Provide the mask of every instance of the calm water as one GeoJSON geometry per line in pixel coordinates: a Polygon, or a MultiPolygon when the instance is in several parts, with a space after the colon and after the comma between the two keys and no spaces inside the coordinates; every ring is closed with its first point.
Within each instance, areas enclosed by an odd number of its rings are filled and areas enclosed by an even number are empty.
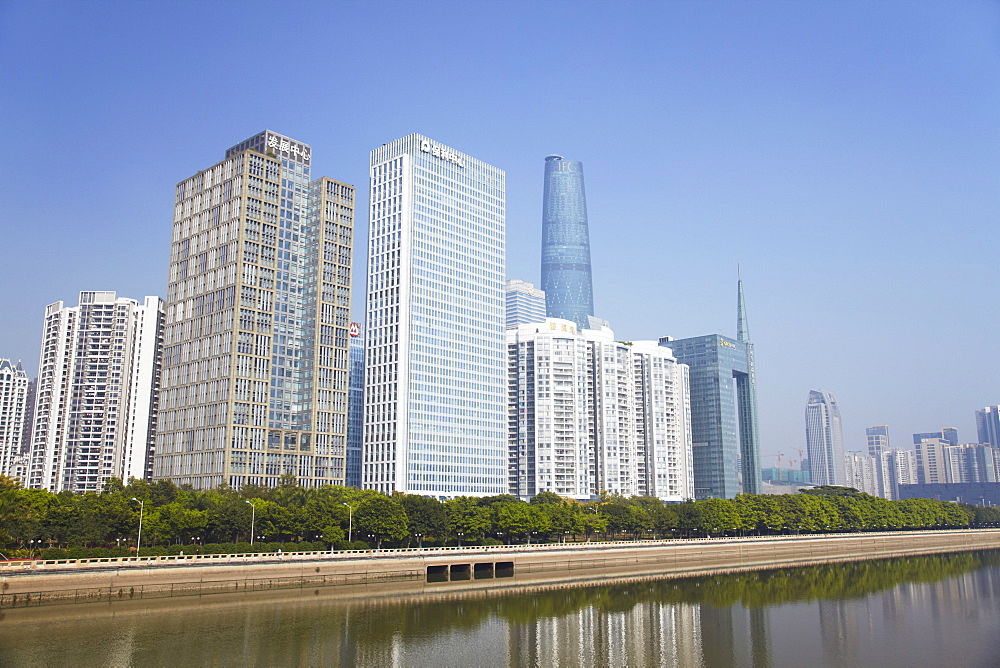
{"type": "Polygon", "coordinates": [[[0,617],[0,666],[427,666],[993,666],[1000,665],[1000,553],[991,551],[676,580],[646,580],[624,584],[539,590],[509,594],[342,601],[334,588],[221,598],[214,597],[8,610],[0,617]]]}

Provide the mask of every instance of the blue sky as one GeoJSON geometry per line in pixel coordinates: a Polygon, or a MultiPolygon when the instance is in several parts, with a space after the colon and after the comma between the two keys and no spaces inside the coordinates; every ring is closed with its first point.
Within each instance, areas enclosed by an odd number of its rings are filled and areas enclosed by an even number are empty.
{"type": "Polygon", "coordinates": [[[130,297],[165,293],[173,188],[178,181],[220,160],[226,148],[266,127],[312,144],[315,172],[367,188],[368,150],[405,134],[418,131],[507,170],[509,276],[538,281],[543,157],[555,152],[585,162],[598,315],[608,319],[621,340],[735,332],[736,266],[742,267],[757,358],[763,450],[767,453],[804,446],[803,411],[809,389],[829,390],[841,401],[847,449],[864,449],[864,427],[888,423],[895,445],[907,445],[911,433],[955,425],[963,441],[975,441],[973,414],[981,406],[1000,403],[996,244],[993,233],[1000,211],[1000,6],[995,2],[86,2],[8,0],[0,5],[0,77],[4,149],[0,164],[0,230],[5,251],[0,266],[0,356],[21,358],[35,371],[44,305],[59,300],[74,304],[79,290],[113,290],[130,297]]]}

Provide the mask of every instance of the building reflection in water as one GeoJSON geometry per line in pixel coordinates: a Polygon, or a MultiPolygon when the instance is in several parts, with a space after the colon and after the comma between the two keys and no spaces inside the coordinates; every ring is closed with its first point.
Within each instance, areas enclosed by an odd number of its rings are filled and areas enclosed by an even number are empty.
{"type": "Polygon", "coordinates": [[[473,666],[624,666],[941,665],[959,656],[965,666],[992,665],[1000,654],[1000,553],[983,552],[670,580],[654,579],[584,587],[551,587],[504,593],[449,594],[441,587],[437,596],[412,595],[344,602],[333,588],[306,592],[274,592],[269,596],[189,599],[3,610],[0,622],[0,665],[126,665],[473,666]]]}

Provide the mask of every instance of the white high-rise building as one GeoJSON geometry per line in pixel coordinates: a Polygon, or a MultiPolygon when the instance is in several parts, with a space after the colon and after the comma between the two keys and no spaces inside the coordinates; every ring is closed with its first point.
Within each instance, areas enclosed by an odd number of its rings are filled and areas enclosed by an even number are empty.
{"type": "Polygon", "coordinates": [[[889,484],[887,498],[895,500],[900,498],[899,491],[899,485],[917,484],[918,480],[916,461],[916,454],[914,450],[893,449],[883,452],[883,467],[886,472],[889,484]]]}
{"type": "Polygon", "coordinates": [[[879,488],[877,467],[875,458],[856,451],[845,453],[845,485],[856,489],[861,492],[875,496],[883,496],[879,488]]]}
{"type": "Polygon", "coordinates": [[[673,502],[693,497],[693,470],[687,365],[677,363],[670,350],[653,341],[626,343],[615,341],[613,332],[601,319],[589,317],[592,328],[578,331],[573,321],[551,318],[539,323],[523,324],[507,331],[508,359],[508,423],[510,492],[525,499],[545,491],[585,500],[601,492],[652,496],[673,502]]]}
{"type": "Polygon", "coordinates": [[[46,306],[28,487],[73,492],[100,491],[108,478],[150,478],[155,437],[163,331],[163,305],[159,297],[146,297],[143,303],[107,292],[80,292],[78,307],[65,307],[62,301],[46,306]]]}
{"type": "Polygon", "coordinates": [[[868,454],[875,459],[876,473],[878,481],[879,496],[890,499],[892,486],[889,477],[889,473],[885,465],[886,460],[885,454],[890,448],[888,429],[888,425],[875,425],[866,429],[868,454]]]}
{"type": "Polygon", "coordinates": [[[810,394],[805,413],[806,425],[806,437],[811,477],[811,482],[816,485],[843,485],[845,481],[843,439],[840,413],[838,403],[831,393],[812,390],[810,394]]]}
{"type": "Polygon", "coordinates": [[[14,364],[8,359],[0,358],[0,475],[11,477],[20,477],[20,470],[22,466],[22,435],[24,431],[29,380],[20,363],[14,364]]]}
{"type": "Polygon", "coordinates": [[[372,150],[370,168],[370,211],[366,321],[365,421],[362,485],[371,489],[447,497],[496,495],[507,492],[506,399],[506,359],[504,346],[505,172],[421,135],[412,134],[372,150]]]}
{"type": "Polygon", "coordinates": [[[244,485],[275,487],[284,475],[305,488],[344,483],[347,427],[348,343],[355,187],[325,177],[313,178],[311,146],[266,129],[227,150],[222,160],[177,184],[167,298],[162,403],[153,477],[204,489],[225,484],[237,489],[244,485]]]}
{"type": "Polygon", "coordinates": [[[541,322],[545,320],[546,300],[544,291],[535,287],[533,283],[520,279],[508,279],[505,285],[506,325],[508,329],[523,324],[541,322]]]}

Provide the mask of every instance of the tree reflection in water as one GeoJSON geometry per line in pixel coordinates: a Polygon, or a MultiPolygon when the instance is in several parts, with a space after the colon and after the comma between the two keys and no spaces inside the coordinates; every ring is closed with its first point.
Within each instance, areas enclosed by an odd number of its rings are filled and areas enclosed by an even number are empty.
{"type": "MultiPolygon", "coordinates": [[[[140,606],[93,605],[9,610],[0,623],[0,665],[236,665],[638,665],[782,665],[805,652],[818,652],[813,660],[830,665],[846,662],[878,663],[902,632],[912,634],[917,646],[931,636],[962,636],[958,633],[922,633],[915,625],[918,611],[930,606],[938,616],[982,608],[996,610],[983,604],[1000,590],[1000,551],[984,551],[675,579],[644,579],[606,585],[538,588],[511,593],[481,592],[434,598],[413,597],[341,601],[332,590],[273,598],[248,597],[216,605],[210,596],[196,601],[149,602],[140,606]],[[919,583],[937,583],[925,591],[919,583]],[[961,577],[961,587],[947,584],[961,577]],[[876,607],[877,593],[886,592],[876,607]],[[944,586],[947,596],[934,593],[944,586]]],[[[967,643],[965,647],[920,649],[930,661],[935,652],[957,651],[975,666],[975,652],[990,652],[990,647],[969,648],[969,637],[954,637],[943,641],[967,643]]],[[[992,621],[980,613],[979,625],[992,621]]],[[[926,623],[948,625],[935,618],[926,623]]]]}

